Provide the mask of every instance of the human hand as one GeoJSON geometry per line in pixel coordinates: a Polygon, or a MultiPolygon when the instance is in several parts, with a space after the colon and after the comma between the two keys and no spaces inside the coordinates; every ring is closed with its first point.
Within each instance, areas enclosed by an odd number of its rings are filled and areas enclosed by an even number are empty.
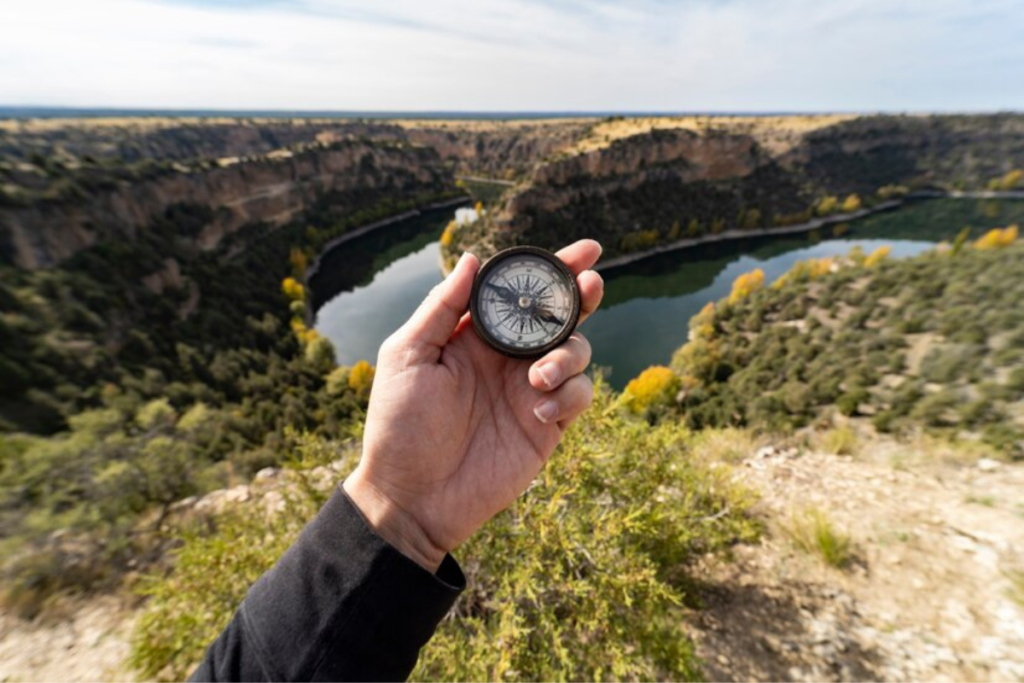
{"type": "MultiPolygon", "coordinates": [[[[485,522],[514,501],[541,470],[571,422],[591,403],[593,389],[590,379],[583,373],[591,358],[590,344],[578,331],[564,344],[534,362],[505,357],[485,344],[474,332],[467,310],[474,276],[481,265],[475,256],[465,253],[450,275],[434,289],[410,319],[381,345],[364,433],[361,463],[342,485],[376,531],[395,548],[434,573],[447,553],[463,542],[485,522]]],[[[581,322],[600,305],[604,282],[591,268],[602,253],[599,243],[583,239],[557,253],[576,276],[581,296],[581,322]]]]}

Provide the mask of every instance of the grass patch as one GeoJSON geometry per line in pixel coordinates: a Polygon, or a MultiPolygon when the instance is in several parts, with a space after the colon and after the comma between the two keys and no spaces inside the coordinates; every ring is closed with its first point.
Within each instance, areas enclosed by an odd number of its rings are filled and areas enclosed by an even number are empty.
{"type": "Polygon", "coordinates": [[[858,444],[858,439],[854,430],[849,425],[828,430],[822,435],[818,441],[818,447],[828,453],[839,455],[852,455],[857,452],[858,444]]]}
{"type": "Polygon", "coordinates": [[[807,509],[801,513],[793,515],[786,530],[795,546],[806,553],[820,557],[826,564],[841,569],[848,567],[854,559],[853,541],[849,535],[839,530],[826,514],[818,509],[807,509]]]}
{"type": "Polygon", "coordinates": [[[991,496],[981,496],[969,495],[965,497],[964,502],[971,504],[975,504],[987,507],[995,507],[997,501],[995,497],[991,496]]]}
{"type": "Polygon", "coordinates": [[[693,440],[693,450],[710,462],[718,462],[737,463],[753,456],[761,445],[761,441],[750,430],[735,428],[701,430],[695,434],[693,440]]]}

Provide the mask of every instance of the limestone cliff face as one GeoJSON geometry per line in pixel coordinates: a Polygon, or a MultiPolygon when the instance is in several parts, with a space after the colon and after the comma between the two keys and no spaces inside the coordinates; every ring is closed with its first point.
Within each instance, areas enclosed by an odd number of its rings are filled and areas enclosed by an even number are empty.
{"type": "Polygon", "coordinates": [[[872,116],[847,119],[800,129],[800,117],[778,121],[779,129],[723,124],[694,131],[667,119],[639,133],[600,143],[592,138],[579,147],[590,151],[562,154],[537,166],[528,180],[509,194],[500,210],[456,237],[455,247],[484,255],[511,244],[529,243],[552,248],[586,236],[602,240],[608,256],[678,239],[734,229],[769,228],[807,221],[822,196],[857,194],[869,206],[880,188],[892,184],[912,189],[983,189],[988,181],[1024,164],[1024,115],[985,116],[872,116]],[[781,134],[787,144],[771,144],[781,134]]]}
{"type": "Polygon", "coordinates": [[[402,145],[385,145],[348,141],[292,154],[241,162],[204,171],[174,172],[93,194],[76,201],[40,201],[24,207],[0,208],[0,247],[8,260],[25,269],[54,265],[102,239],[132,239],[172,211],[185,210],[203,216],[183,237],[205,251],[216,247],[224,237],[252,223],[284,224],[317,203],[342,203],[346,195],[373,191],[403,193],[444,189],[450,182],[434,151],[402,145]]]}
{"type": "Polygon", "coordinates": [[[803,172],[811,182],[828,192],[846,191],[868,193],[886,184],[897,183],[919,188],[958,189],[972,190],[984,188],[988,181],[1024,164],[1024,116],[1013,114],[959,116],[869,116],[843,122],[811,132],[781,160],[784,165],[803,172]]]}
{"type": "Polygon", "coordinates": [[[490,177],[510,179],[524,176],[530,172],[537,163],[571,146],[584,132],[584,124],[564,123],[498,127],[478,132],[470,130],[449,130],[433,128],[415,128],[407,130],[404,137],[413,143],[434,149],[445,160],[452,164],[457,173],[469,175],[480,174],[490,177]]]}
{"type": "Polygon", "coordinates": [[[486,254],[508,244],[527,242],[553,248],[584,236],[603,240],[607,253],[617,253],[621,235],[636,230],[660,230],[668,234],[674,223],[696,220],[707,226],[718,217],[727,216],[731,223],[745,205],[765,205],[767,211],[785,212],[801,205],[800,190],[750,135],[705,134],[679,129],[654,131],[613,142],[607,147],[559,159],[537,166],[530,180],[511,194],[499,212],[474,230],[467,230],[460,245],[486,254]]]}
{"type": "Polygon", "coordinates": [[[528,186],[510,198],[507,207],[507,215],[520,215],[540,211],[558,211],[581,198],[634,190],[644,184],[672,179],[684,183],[700,179],[711,181],[748,176],[760,164],[753,139],[749,137],[720,135],[706,137],[684,130],[660,131],[612,145],[608,148],[557,160],[537,167],[528,186]]]}

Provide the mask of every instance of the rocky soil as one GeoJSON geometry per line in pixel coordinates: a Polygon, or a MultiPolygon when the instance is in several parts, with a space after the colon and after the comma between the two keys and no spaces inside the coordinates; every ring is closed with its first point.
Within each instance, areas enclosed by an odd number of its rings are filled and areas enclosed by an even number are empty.
{"type": "Polygon", "coordinates": [[[69,601],[39,621],[28,623],[13,614],[0,612],[0,681],[132,681],[134,677],[124,664],[130,649],[130,636],[136,616],[130,605],[118,597],[103,596],[85,601],[69,601]]]}
{"type": "Polygon", "coordinates": [[[704,568],[698,596],[704,607],[691,616],[708,680],[894,680],[987,680],[1018,681],[1024,679],[1024,605],[1014,600],[1010,576],[1024,567],[1024,466],[982,460],[975,464],[937,463],[935,455],[886,442],[873,444],[855,457],[765,448],[736,468],[736,476],[759,492],[769,530],[761,544],[737,547],[733,558],[710,560],[704,568]],[[854,539],[855,560],[842,571],[794,547],[786,530],[794,515],[809,507],[819,508],[854,539]]]}

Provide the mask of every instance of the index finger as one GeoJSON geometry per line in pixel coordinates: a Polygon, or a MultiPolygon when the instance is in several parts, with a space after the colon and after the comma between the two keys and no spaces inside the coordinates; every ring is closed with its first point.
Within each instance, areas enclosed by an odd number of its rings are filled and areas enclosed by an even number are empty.
{"type": "Polygon", "coordinates": [[[584,271],[593,267],[601,255],[602,247],[597,241],[590,239],[584,239],[576,242],[558,251],[556,255],[577,277],[584,271]]]}
{"type": "Polygon", "coordinates": [[[603,295],[603,280],[596,272],[588,270],[598,261],[602,252],[602,246],[594,240],[586,239],[576,242],[555,253],[576,276],[581,296],[581,314],[578,324],[582,324],[599,306],[603,295]]]}

